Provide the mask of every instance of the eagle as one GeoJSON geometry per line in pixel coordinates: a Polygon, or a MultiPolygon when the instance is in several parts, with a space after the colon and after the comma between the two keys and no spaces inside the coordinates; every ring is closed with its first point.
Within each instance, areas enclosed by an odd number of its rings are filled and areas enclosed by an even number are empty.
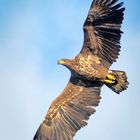
{"type": "Polygon", "coordinates": [[[86,19],[83,26],[84,36],[84,40],[82,48],[79,54],[75,58],[71,59],[61,59],[57,63],[63,65],[69,69],[71,73],[70,79],[67,85],[63,91],[52,103],[43,121],[39,127],[33,139],[34,140],[72,140],[78,130],[87,125],[87,122],[90,116],[95,113],[95,108],[99,103],[101,98],[100,94],[101,88],[104,84],[108,87],[113,91],[118,94],[124,90],[128,88],[128,83],[126,74],[124,71],[116,70],[110,70],[110,67],[114,61],[115,62],[119,55],[120,49],[120,41],[122,32],[121,29],[122,22],[124,18],[124,9],[123,2],[118,2],[118,0],[94,0],[92,3],[86,19]]]}

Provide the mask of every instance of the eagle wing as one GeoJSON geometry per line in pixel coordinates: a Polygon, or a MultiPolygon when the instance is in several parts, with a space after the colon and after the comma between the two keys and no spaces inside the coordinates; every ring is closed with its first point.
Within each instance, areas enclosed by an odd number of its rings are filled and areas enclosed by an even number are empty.
{"type": "Polygon", "coordinates": [[[95,55],[100,58],[100,59],[106,67],[112,66],[110,65],[114,62],[115,62],[118,57],[121,46],[120,45],[120,40],[122,31],[120,30],[124,14],[124,12],[125,8],[123,6],[122,8],[123,2],[119,3],[116,2],[119,0],[94,0],[89,11],[88,15],[83,27],[84,33],[84,40],[83,49],[82,47],[81,53],[91,54],[95,55]]]}
{"type": "Polygon", "coordinates": [[[46,116],[44,120],[37,131],[36,135],[34,136],[34,140],[72,140],[75,134],[80,128],[85,126],[88,123],[86,122],[89,118],[89,116],[95,112],[95,108],[94,107],[98,105],[100,98],[100,89],[102,85],[103,84],[99,83],[75,78],[71,78],[68,84],[60,96],[57,97],[51,105],[46,116]]]}

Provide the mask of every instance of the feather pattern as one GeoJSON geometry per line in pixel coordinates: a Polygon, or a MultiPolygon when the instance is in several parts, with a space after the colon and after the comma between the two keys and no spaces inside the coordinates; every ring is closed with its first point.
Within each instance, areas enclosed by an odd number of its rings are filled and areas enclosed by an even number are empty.
{"type": "Polygon", "coordinates": [[[91,115],[95,112],[95,107],[99,104],[100,96],[100,89],[102,85],[101,83],[97,83],[92,81],[82,80],[75,78],[71,78],[68,84],[62,93],[52,104],[43,122],[40,126],[34,138],[34,140],[72,140],[75,133],[83,127],[87,125],[87,121],[91,115]]]}
{"type": "Polygon", "coordinates": [[[109,68],[113,62],[115,62],[118,57],[121,48],[120,44],[121,32],[122,34],[121,27],[125,8],[122,7],[123,3],[118,3],[118,0],[94,0],[91,5],[88,15],[83,27],[84,31],[84,41],[82,49],[80,53],[75,58],[71,60],[67,59],[63,59],[58,62],[67,67],[71,72],[71,77],[65,89],[52,103],[45,118],[38,129],[33,139],[34,140],[72,140],[78,130],[87,125],[87,121],[91,115],[95,113],[95,107],[99,105],[100,99],[100,90],[103,84],[105,84],[114,91],[118,93],[126,89],[128,84],[127,79],[125,72],[121,71],[110,71],[109,68]]]}
{"type": "Polygon", "coordinates": [[[89,11],[88,16],[84,24],[84,42],[83,47],[81,51],[81,53],[87,53],[92,52],[92,54],[97,56],[102,59],[101,60],[105,66],[109,67],[114,62],[115,62],[118,57],[120,50],[121,46],[120,45],[120,40],[122,31],[120,30],[124,14],[124,10],[126,9],[122,7],[123,3],[124,2],[118,3],[116,2],[119,0],[94,0],[89,11]]]}

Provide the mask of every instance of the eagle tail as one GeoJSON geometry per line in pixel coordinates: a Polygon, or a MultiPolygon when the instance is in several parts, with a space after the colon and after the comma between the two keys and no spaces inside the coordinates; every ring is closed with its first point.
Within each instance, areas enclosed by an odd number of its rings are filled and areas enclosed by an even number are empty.
{"type": "Polygon", "coordinates": [[[128,86],[129,82],[128,84],[126,73],[123,71],[119,71],[114,70],[110,71],[111,72],[107,75],[107,79],[105,81],[105,85],[109,87],[111,89],[118,94],[124,90],[126,90],[128,86]]]}

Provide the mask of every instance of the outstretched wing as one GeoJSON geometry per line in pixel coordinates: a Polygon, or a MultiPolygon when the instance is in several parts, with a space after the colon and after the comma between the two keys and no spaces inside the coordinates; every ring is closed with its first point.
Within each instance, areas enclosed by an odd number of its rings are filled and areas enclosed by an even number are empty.
{"type": "Polygon", "coordinates": [[[122,31],[120,30],[123,18],[125,8],[122,7],[123,3],[123,2],[117,4],[117,1],[119,0],[94,0],[89,11],[88,16],[84,24],[84,42],[83,47],[81,51],[81,53],[89,53],[98,56],[105,65],[105,66],[109,67],[118,57],[120,49],[120,40],[122,31]]]}
{"type": "Polygon", "coordinates": [[[71,78],[68,84],[61,95],[53,102],[49,109],[44,121],[43,122],[40,126],[34,138],[34,140],[72,140],[75,134],[80,128],[85,126],[88,123],[86,121],[88,120],[90,115],[94,113],[95,111],[94,107],[98,105],[100,98],[100,89],[102,85],[101,83],[97,83],[73,78],[71,78]]]}

